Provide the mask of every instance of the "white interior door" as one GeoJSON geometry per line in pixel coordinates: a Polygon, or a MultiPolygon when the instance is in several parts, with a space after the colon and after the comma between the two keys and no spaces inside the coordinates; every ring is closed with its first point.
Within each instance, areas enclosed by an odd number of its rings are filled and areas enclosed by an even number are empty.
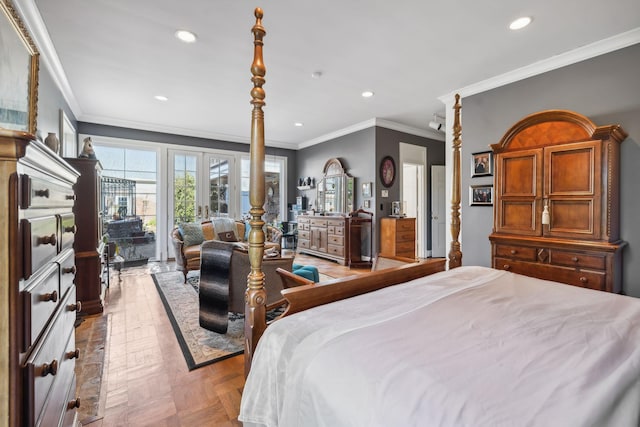
{"type": "Polygon", "coordinates": [[[432,210],[431,214],[432,234],[432,257],[446,257],[446,199],[445,195],[446,191],[445,175],[446,173],[445,166],[432,166],[431,171],[431,190],[432,198],[431,202],[432,210]]]}
{"type": "Polygon", "coordinates": [[[426,177],[425,170],[427,162],[427,152],[426,147],[403,143],[400,143],[400,159],[402,166],[400,175],[401,179],[401,199],[404,212],[407,216],[416,218],[416,255],[420,258],[425,258],[430,255],[427,249],[428,233],[426,225],[427,218],[426,209],[426,177]]]}

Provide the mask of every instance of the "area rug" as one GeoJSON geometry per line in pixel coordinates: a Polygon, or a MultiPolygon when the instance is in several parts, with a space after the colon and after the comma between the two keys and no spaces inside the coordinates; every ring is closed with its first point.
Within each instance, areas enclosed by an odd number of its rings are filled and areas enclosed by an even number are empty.
{"type": "Polygon", "coordinates": [[[226,334],[219,334],[200,327],[198,317],[198,295],[193,286],[194,280],[197,285],[197,278],[189,277],[190,284],[184,284],[184,275],[180,272],[153,273],[153,278],[170,320],[188,366],[189,371],[243,353],[244,337],[244,320],[242,316],[236,316],[230,317],[228,330],[226,334]]]}

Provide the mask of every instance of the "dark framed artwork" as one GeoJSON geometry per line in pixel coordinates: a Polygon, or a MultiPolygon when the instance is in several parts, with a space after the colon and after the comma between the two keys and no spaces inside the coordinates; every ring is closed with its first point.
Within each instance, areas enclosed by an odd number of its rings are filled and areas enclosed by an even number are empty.
{"type": "Polygon", "coordinates": [[[396,174],[396,168],[394,160],[391,156],[387,156],[382,159],[380,164],[380,168],[379,172],[380,174],[380,178],[384,187],[388,188],[392,186],[395,180],[396,174]]]}
{"type": "Polygon", "coordinates": [[[470,205],[473,206],[479,205],[482,206],[489,206],[493,205],[493,185],[471,185],[470,188],[469,195],[470,205]]]}
{"type": "Polygon", "coordinates": [[[471,177],[488,176],[493,175],[493,155],[492,151],[486,151],[482,152],[472,153],[471,162],[471,177]]]}

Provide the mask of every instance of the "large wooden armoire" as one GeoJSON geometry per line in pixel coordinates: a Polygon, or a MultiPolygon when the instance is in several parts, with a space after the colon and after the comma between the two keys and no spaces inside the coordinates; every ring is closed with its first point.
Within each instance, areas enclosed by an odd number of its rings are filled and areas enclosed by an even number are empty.
{"type": "Polygon", "coordinates": [[[561,110],[551,110],[533,114],[522,119],[509,130],[498,144],[492,145],[495,159],[494,229],[490,236],[493,267],[540,278],[598,290],[620,293],[621,289],[622,250],[626,243],[620,240],[619,225],[619,168],[620,144],[628,135],[617,125],[597,126],[587,118],[574,112],[561,110]]]}

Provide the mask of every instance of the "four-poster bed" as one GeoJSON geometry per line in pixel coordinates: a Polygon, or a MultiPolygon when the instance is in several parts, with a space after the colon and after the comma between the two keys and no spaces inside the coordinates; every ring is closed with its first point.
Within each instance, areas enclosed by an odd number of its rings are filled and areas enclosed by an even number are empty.
{"type": "Polygon", "coordinates": [[[640,426],[640,302],[632,298],[575,287],[485,267],[463,267],[460,245],[460,98],[456,96],[453,145],[452,238],[448,271],[444,271],[444,261],[429,264],[422,262],[328,282],[287,289],[282,292],[289,305],[282,317],[266,328],[264,277],[261,271],[264,239],[261,216],[264,197],[264,132],[263,117],[265,68],[262,61],[262,10],[256,8],[255,52],[253,65],[251,167],[251,229],[249,249],[252,267],[246,295],[245,324],[246,341],[245,364],[248,376],[243,395],[239,419],[247,425],[277,426],[348,425],[597,425],[640,426]]]}

